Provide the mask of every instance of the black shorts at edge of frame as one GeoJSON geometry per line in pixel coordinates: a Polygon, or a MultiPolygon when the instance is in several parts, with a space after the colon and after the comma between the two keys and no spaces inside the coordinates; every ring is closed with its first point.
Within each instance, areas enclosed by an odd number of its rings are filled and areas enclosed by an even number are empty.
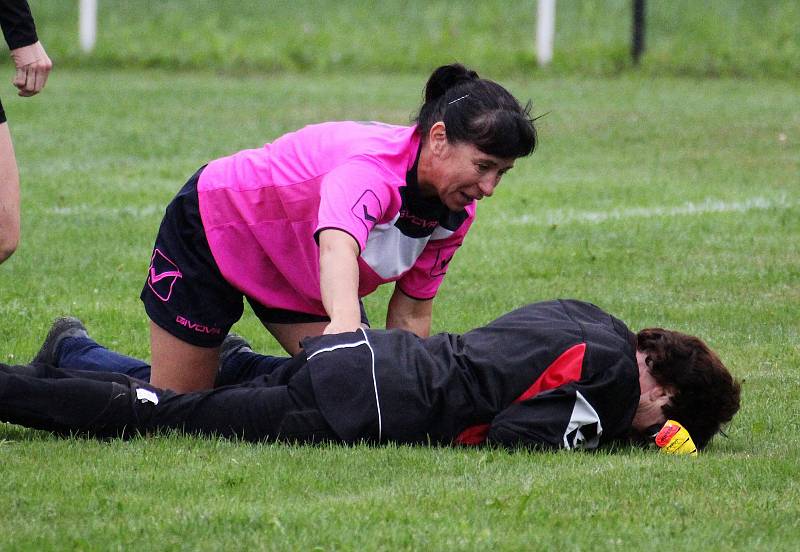
{"type": "MultiPolygon", "coordinates": [[[[247,299],[257,317],[265,325],[270,323],[285,324],[329,321],[329,317],[267,307],[237,290],[222,275],[213,257],[205,234],[200,215],[197,185],[202,167],[186,183],[167,207],[156,238],[146,280],[140,296],[150,319],[161,328],[182,341],[201,347],[215,347],[221,344],[233,324],[241,318],[243,311],[243,298],[247,299]]],[[[360,306],[362,322],[370,325],[362,302],[360,306]]]]}

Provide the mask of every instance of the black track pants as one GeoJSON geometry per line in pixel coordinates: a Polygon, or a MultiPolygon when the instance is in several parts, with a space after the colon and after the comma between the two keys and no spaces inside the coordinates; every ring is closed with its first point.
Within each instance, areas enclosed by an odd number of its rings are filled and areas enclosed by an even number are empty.
{"type": "Polygon", "coordinates": [[[150,433],[166,429],[175,429],[193,434],[239,438],[250,441],[279,440],[302,442],[318,442],[338,439],[320,413],[313,395],[310,378],[303,358],[298,358],[286,364],[279,373],[257,379],[245,385],[228,386],[206,391],[182,394],[156,388],[146,383],[115,373],[67,371],[47,366],[10,367],[0,363],[0,420],[60,434],[84,434],[97,437],[123,437],[150,433]]]}

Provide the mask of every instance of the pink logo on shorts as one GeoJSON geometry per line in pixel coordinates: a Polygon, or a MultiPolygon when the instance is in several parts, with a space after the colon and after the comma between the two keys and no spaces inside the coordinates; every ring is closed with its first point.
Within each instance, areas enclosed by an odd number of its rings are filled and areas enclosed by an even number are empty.
{"type": "Polygon", "coordinates": [[[187,328],[196,332],[201,333],[212,335],[221,335],[221,329],[216,327],[210,327],[199,323],[193,322],[184,317],[180,315],[177,315],[176,322],[187,328]]]}
{"type": "Polygon", "coordinates": [[[178,278],[182,278],[182,274],[176,264],[169,259],[156,248],[153,253],[151,260],[147,282],[150,288],[159,299],[166,302],[170,299],[173,287],[178,278]]]}

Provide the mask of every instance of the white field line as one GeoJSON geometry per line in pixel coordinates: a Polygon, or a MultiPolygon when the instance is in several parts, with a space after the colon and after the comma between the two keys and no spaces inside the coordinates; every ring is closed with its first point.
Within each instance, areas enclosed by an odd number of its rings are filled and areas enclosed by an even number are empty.
{"type": "Polygon", "coordinates": [[[52,207],[47,210],[48,214],[67,217],[88,215],[103,218],[113,218],[121,216],[142,217],[149,217],[158,214],[163,214],[167,205],[153,205],[141,207],[131,207],[109,208],[93,206],[85,204],[62,207],[52,207]]]}
{"type": "MultiPolygon", "coordinates": [[[[567,209],[548,210],[538,214],[526,214],[518,217],[497,221],[503,224],[545,226],[560,225],[571,223],[592,223],[597,224],[612,220],[699,215],[717,213],[745,212],[754,210],[777,209],[788,209],[797,206],[800,202],[784,196],[772,197],[756,197],[741,201],[726,201],[710,199],[698,203],[688,202],[679,206],[632,207],[605,211],[583,211],[567,209]]],[[[48,214],[65,217],[86,215],[107,218],[123,216],[140,217],[148,217],[163,213],[166,206],[158,205],[135,207],[105,208],[82,204],[73,206],[48,208],[48,214]]]]}
{"type": "Polygon", "coordinates": [[[691,216],[718,213],[746,212],[754,210],[777,209],[788,209],[798,205],[798,201],[783,197],[770,198],[766,197],[755,197],[742,201],[726,201],[710,199],[698,203],[690,202],[677,206],[632,207],[605,211],[584,211],[560,209],[547,211],[540,214],[528,214],[505,220],[503,224],[544,226],[561,225],[571,223],[592,223],[597,224],[612,220],[682,216],[691,216]]]}

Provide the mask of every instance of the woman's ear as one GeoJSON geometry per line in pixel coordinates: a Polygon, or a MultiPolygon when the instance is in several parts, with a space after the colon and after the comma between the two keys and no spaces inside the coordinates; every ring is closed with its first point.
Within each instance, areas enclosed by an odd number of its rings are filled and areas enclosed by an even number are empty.
{"type": "Polygon", "coordinates": [[[433,153],[437,155],[441,155],[447,144],[447,139],[446,128],[444,122],[441,121],[434,123],[429,131],[428,138],[428,142],[433,153]]]}

